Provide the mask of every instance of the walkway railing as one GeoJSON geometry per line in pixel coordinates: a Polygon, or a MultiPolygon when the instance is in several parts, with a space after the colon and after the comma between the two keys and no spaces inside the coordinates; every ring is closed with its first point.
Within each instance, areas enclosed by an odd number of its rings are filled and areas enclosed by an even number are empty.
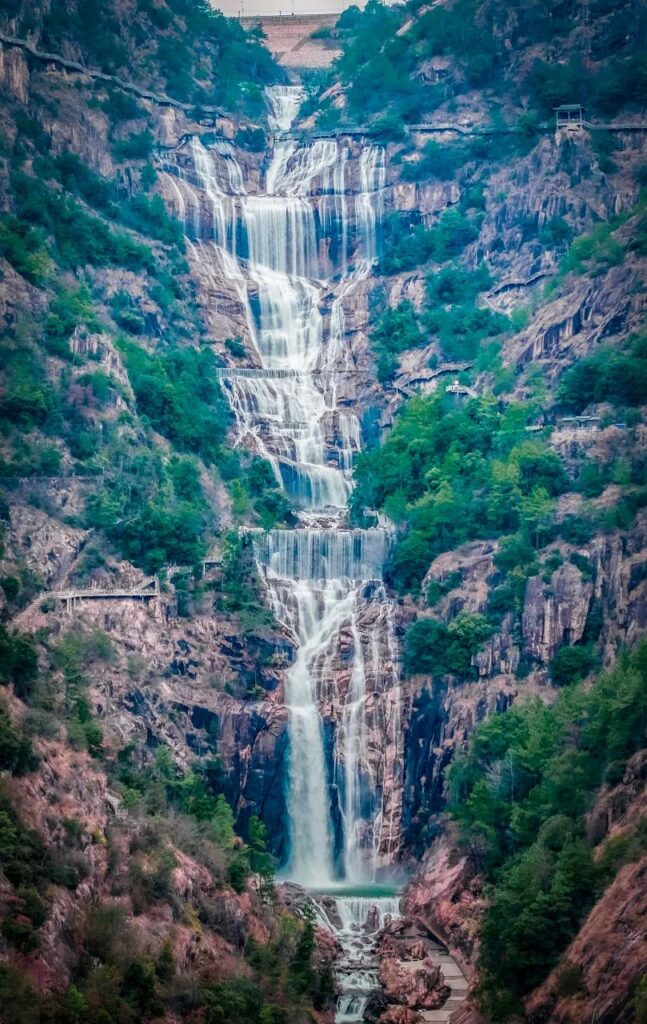
{"type": "MultiPolygon", "coordinates": [[[[132,600],[146,602],[160,597],[160,577],[170,580],[178,576],[191,574],[194,570],[192,566],[172,563],[162,567],[158,574],[149,576],[133,587],[107,587],[71,588],[44,594],[44,598],[52,598],[65,604],[66,610],[73,613],[82,601],[132,600]]],[[[222,566],[221,556],[212,555],[203,560],[201,564],[203,574],[211,568],[222,566]]]]}

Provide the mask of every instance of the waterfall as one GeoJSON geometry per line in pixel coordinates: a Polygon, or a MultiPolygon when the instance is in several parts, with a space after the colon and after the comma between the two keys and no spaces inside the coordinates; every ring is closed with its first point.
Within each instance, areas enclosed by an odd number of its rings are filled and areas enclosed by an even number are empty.
{"type": "Polygon", "coordinates": [[[321,896],[314,900],[316,918],[319,925],[332,933],[339,941],[343,950],[343,956],[337,964],[337,981],[341,991],[338,999],[335,1024],[360,1024],[363,1020],[369,997],[378,986],[376,944],[380,933],[388,922],[400,916],[399,898],[395,896],[369,896],[347,895],[343,896],[321,896]]]}
{"type": "MultiPolygon", "coordinates": [[[[292,140],[276,140],[266,172],[264,192],[247,182],[232,145],[222,139],[207,145],[195,136],[160,165],[166,196],[184,225],[192,263],[214,294],[225,280],[241,309],[255,367],[230,366],[218,371],[235,419],[235,442],[265,457],[301,512],[302,525],[296,530],[276,530],[255,539],[257,557],[276,615],[293,634],[298,645],[297,660],[287,674],[286,699],[290,717],[291,769],[289,796],[292,853],[288,871],[296,879],[322,885],[344,877],[357,881],[373,877],[394,850],[381,834],[386,812],[384,786],[387,756],[395,756],[392,740],[381,750],[377,733],[393,729],[392,702],[382,698],[398,685],[397,652],[390,604],[380,580],[389,538],[384,530],[350,530],[344,527],[353,461],[361,445],[360,422],[352,403],[339,404],[340,380],[354,369],[347,342],[344,301],[369,275],[375,258],[386,178],[384,148],[369,144],[353,155],[346,143],[325,138],[301,145],[292,140]]],[[[277,86],[267,90],[270,125],[277,132],[289,128],[305,93],[299,86],[277,86]]]]}
{"type": "MultiPolygon", "coordinates": [[[[246,179],[230,144],[220,140],[208,146],[195,137],[160,165],[165,195],[184,225],[192,267],[214,297],[225,290],[241,312],[254,365],[222,367],[218,373],[235,418],[235,442],[265,457],[299,510],[299,528],[252,532],[254,551],[276,617],[295,638],[296,658],[286,673],[285,702],[288,713],[290,753],[287,801],[290,825],[290,855],[285,874],[315,892],[336,886],[335,896],[316,899],[320,923],[334,931],[344,948],[337,1022],[361,1021],[368,996],[376,985],[374,945],[387,916],[399,913],[396,897],[358,897],[343,891],[343,886],[367,884],[398,854],[400,800],[395,788],[402,757],[398,663],[394,610],[381,578],[391,536],[385,529],[348,529],[346,519],[353,461],[361,445],[360,423],[348,381],[355,368],[347,337],[344,302],[368,277],[378,252],[386,174],[384,147],[367,144],[354,153],[344,141],[322,139],[305,144],[278,138],[273,145],[263,191],[246,179]]],[[[305,94],[299,86],[276,86],[267,90],[270,128],[279,133],[289,129],[305,94]]]]}

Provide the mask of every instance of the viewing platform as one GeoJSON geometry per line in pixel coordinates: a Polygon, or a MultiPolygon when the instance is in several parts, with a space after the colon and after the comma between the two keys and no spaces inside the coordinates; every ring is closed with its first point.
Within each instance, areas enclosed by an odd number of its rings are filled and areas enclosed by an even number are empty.
{"type": "Polygon", "coordinates": [[[473,398],[477,398],[478,396],[477,392],[472,388],[467,385],[460,383],[458,379],[455,379],[452,383],[446,387],[446,394],[451,394],[473,398]]]}

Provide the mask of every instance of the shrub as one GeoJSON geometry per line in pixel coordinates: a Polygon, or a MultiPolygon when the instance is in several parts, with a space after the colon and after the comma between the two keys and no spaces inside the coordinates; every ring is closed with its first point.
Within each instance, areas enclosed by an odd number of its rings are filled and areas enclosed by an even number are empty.
{"type": "Polygon", "coordinates": [[[13,725],[6,709],[0,703],[0,771],[7,771],[12,775],[20,776],[34,770],[39,765],[39,759],[33,752],[29,738],[23,733],[19,732],[13,725]]]}
{"type": "Polygon", "coordinates": [[[51,260],[46,246],[45,237],[42,232],[7,214],[0,214],[0,257],[5,258],[17,272],[27,278],[32,284],[39,285],[46,281],[51,265],[51,260]]]}
{"type": "Polygon", "coordinates": [[[0,623],[0,683],[13,683],[15,693],[21,700],[28,700],[32,695],[38,671],[38,657],[33,638],[30,634],[20,633],[16,630],[10,631],[4,624],[0,623]]]}
{"type": "Polygon", "coordinates": [[[491,629],[485,618],[478,614],[461,611],[448,626],[431,618],[419,619],[409,627],[406,635],[403,665],[406,674],[422,673],[437,674],[452,673],[462,677],[470,675],[472,671],[471,662],[473,657],[490,634],[491,629]]]}
{"type": "Polygon", "coordinates": [[[645,403],[647,394],[647,334],[643,333],[629,338],[621,351],[606,346],[583,358],[564,374],[559,384],[558,399],[566,408],[580,414],[588,405],[609,402],[617,406],[639,407],[645,403]]]}
{"type": "Polygon", "coordinates": [[[152,155],[154,141],[151,133],[147,129],[141,132],[132,134],[126,138],[116,141],[113,146],[113,151],[117,160],[124,162],[128,160],[139,160],[146,161],[152,155]]]}
{"type": "Polygon", "coordinates": [[[579,682],[584,677],[590,673],[595,663],[595,657],[590,647],[568,646],[559,649],[551,661],[549,667],[549,674],[552,682],[557,686],[564,686],[579,682]]]}
{"type": "Polygon", "coordinates": [[[382,383],[386,383],[392,379],[398,367],[397,355],[420,344],[423,340],[411,302],[406,301],[393,308],[389,307],[377,319],[371,334],[371,343],[377,362],[377,378],[382,383]]]}
{"type": "Polygon", "coordinates": [[[123,342],[122,347],[125,354],[130,381],[136,396],[140,413],[149,418],[151,424],[180,449],[197,453],[208,463],[222,461],[222,447],[228,425],[229,414],[215,374],[215,359],[210,349],[174,349],[153,357],[133,344],[123,342]]]}
{"type": "Polygon", "coordinates": [[[88,213],[70,195],[62,195],[51,190],[40,180],[21,172],[13,176],[12,180],[21,217],[25,220],[41,227],[53,236],[59,261],[65,267],[73,269],[89,264],[96,266],[120,266],[133,271],[155,270],[155,263],[152,251],[123,231],[116,231],[103,220],[88,213]]]}
{"type": "Polygon", "coordinates": [[[87,285],[82,284],[74,289],[59,287],[50,304],[44,327],[43,339],[47,349],[53,354],[67,359],[70,355],[68,341],[73,332],[79,327],[84,326],[89,332],[99,332],[103,326],[96,314],[87,285]]]}
{"type": "Polygon", "coordinates": [[[442,145],[430,139],[425,145],[419,160],[404,163],[402,167],[402,178],[407,181],[419,181],[431,178],[442,180],[453,178],[458,170],[463,166],[469,156],[462,145],[442,145]]]}

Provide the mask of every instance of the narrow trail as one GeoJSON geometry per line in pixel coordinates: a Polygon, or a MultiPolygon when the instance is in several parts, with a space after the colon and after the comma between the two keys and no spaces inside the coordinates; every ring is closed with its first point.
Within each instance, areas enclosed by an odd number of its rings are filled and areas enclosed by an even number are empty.
{"type": "Polygon", "coordinates": [[[65,58],[58,54],[40,50],[29,41],[0,32],[0,42],[6,45],[20,48],[34,58],[47,63],[55,64],[66,70],[82,74],[95,80],[111,83],[124,90],[162,106],[171,107],[187,112],[193,112],[198,110],[202,113],[224,117],[229,116],[221,108],[212,105],[192,104],[182,102],[162,93],[147,89],[118,77],[87,66],[79,62],[65,58]]]}

